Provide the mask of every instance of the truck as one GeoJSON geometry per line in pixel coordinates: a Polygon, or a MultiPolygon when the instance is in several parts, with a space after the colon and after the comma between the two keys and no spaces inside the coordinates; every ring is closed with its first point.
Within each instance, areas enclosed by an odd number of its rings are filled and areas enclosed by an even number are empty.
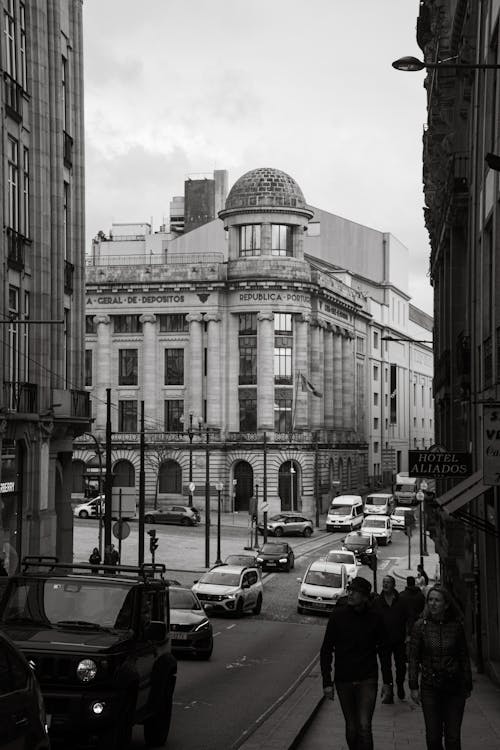
{"type": "Polygon", "coordinates": [[[396,479],[394,493],[395,500],[398,505],[410,506],[418,504],[416,495],[420,488],[420,480],[415,477],[409,477],[407,473],[402,472],[396,475],[396,479]]]}

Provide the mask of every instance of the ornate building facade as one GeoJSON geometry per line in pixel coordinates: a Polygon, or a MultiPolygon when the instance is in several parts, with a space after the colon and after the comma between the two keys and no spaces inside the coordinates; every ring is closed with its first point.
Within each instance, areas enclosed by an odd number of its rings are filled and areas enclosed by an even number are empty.
{"type": "MultiPolygon", "coordinates": [[[[107,391],[110,387],[114,485],[136,486],[140,462],[138,432],[144,403],[146,492],[147,505],[187,499],[189,483],[195,484],[194,496],[214,495],[221,482],[224,511],[248,511],[251,495],[268,501],[270,512],[286,509],[317,514],[333,488],[357,491],[393,477],[395,471],[405,467],[409,439],[420,448],[433,442],[432,407],[429,396],[432,374],[432,350],[412,340],[428,338],[432,319],[409,304],[404,275],[406,249],[392,237],[308,207],[298,184],[285,172],[264,167],[245,174],[233,186],[218,219],[185,235],[162,252],[137,258],[137,248],[152,245],[139,238],[134,248],[128,235],[95,242],[87,270],[86,382],[92,399],[94,436],[103,447],[108,414],[107,391]],[[410,408],[409,388],[425,386],[425,402],[410,408]],[[359,268],[350,271],[338,262],[341,254],[361,257],[359,268]],[[390,348],[386,336],[404,338],[400,353],[390,348]],[[377,278],[367,279],[366,269],[377,257],[377,278]],[[327,251],[327,246],[337,248],[337,262],[327,251]],[[366,260],[359,247],[373,250],[366,260]],[[119,249],[128,248],[130,262],[119,249]]],[[[88,438],[75,442],[74,466],[75,496],[84,496],[86,480],[96,474],[95,440],[88,438]]]]}
{"type": "Polygon", "coordinates": [[[428,122],[424,135],[423,166],[426,222],[431,240],[430,272],[434,290],[434,350],[436,361],[434,383],[436,442],[449,450],[472,452],[473,475],[462,482],[440,482],[432,523],[436,545],[441,558],[443,581],[450,587],[463,610],[471,645],[479,667],[500,681],[500,577],[499,512],[500,450],[486,428],[496,426],[491,423],[500,401],[500,178],[500,109],[499,2],[492,0],[476,3],[465,0],[425,0],[421,3],[416,36],[426,61],[450,60],[467,65],[494,65],[497,69],[430,69],[427,76],[428,122]]]}
{"type": "Polygon", "coordinates": [[[2,17],[0,110],[2,121],[0,152],[2,175],[0,266],[0,437],[1,539],[8,566],[12,569],[22,554],[56,554],[67,560],[72,558],[71,461],[73,439],[89,425],[89,396],[83,389],[84,247],[84,182],[82,30],[81,0],[26,3],[19,0],[1,0],[0,11],[2,17]]]}

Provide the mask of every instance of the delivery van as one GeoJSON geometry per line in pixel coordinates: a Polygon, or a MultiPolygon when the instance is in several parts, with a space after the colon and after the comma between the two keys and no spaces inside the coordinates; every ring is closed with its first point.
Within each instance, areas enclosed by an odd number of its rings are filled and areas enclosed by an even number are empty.
{"type": "Polygon", "coordinates": [[[338,495],[332,501],[328,510],[326,525],[326,531],[343,530],[349,531],[360,528],[364,518],[362,497],[359,495],[338,495]]]}
{"type": "Polygon", "coordinates": [[[377,514],[389,516],[392,515],[395,505],[394,496],[390,493],[372,493],[374,494],[367,495],[365,499],[364,510],[364,515],[374,514],[379,515],[377,514]]]}
{"type": "Polygon", "coordinates": [[[396,481],[394,495],[397,504],[409,506],[410,505],[414,505],[418,503],[416,496],[419,489],[419,480],[415,477],[410,477],[406,474],[400,474],[396,475],[396,481]]]}

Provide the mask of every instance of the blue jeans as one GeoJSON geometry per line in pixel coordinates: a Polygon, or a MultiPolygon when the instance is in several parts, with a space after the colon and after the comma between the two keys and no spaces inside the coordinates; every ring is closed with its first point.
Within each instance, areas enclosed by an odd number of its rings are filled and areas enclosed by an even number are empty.
{"type": "Polygon", "coordinates": [[[421,701],[424,717],[426,732],[427,750],[443,750],[442,739],[444,735],[445,750],[461,750],[461,743],[460,736],[465,704],[465,697],[463,693],[451,694],[443,690],[438,690],[421,686],[421,701]]]}
{"type": "Polygon", "coordinates": [[[349,750],[373,750],[372,721],[377,695],[377,681],[374,677],[370,679],[353,682],[337,682],[335,685],[340,704],[346,723],[346,739],[349,750]]]}

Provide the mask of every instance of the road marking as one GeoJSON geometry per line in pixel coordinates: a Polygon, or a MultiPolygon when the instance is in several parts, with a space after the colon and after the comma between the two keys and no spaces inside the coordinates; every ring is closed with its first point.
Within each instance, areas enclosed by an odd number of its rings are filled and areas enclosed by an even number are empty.
{"type": "Polygon", "coordinates": [[[215,637],[221,634],[221,631],[220,631],[213,633],[213,637],[215,637]]]}
{"type": "Polygon", "coordinates": [[[226,629],[228,629],[228,630],[233,628],[236,627],[236,624],[231,624],[229,627],[228,625],[226,629]]]}

